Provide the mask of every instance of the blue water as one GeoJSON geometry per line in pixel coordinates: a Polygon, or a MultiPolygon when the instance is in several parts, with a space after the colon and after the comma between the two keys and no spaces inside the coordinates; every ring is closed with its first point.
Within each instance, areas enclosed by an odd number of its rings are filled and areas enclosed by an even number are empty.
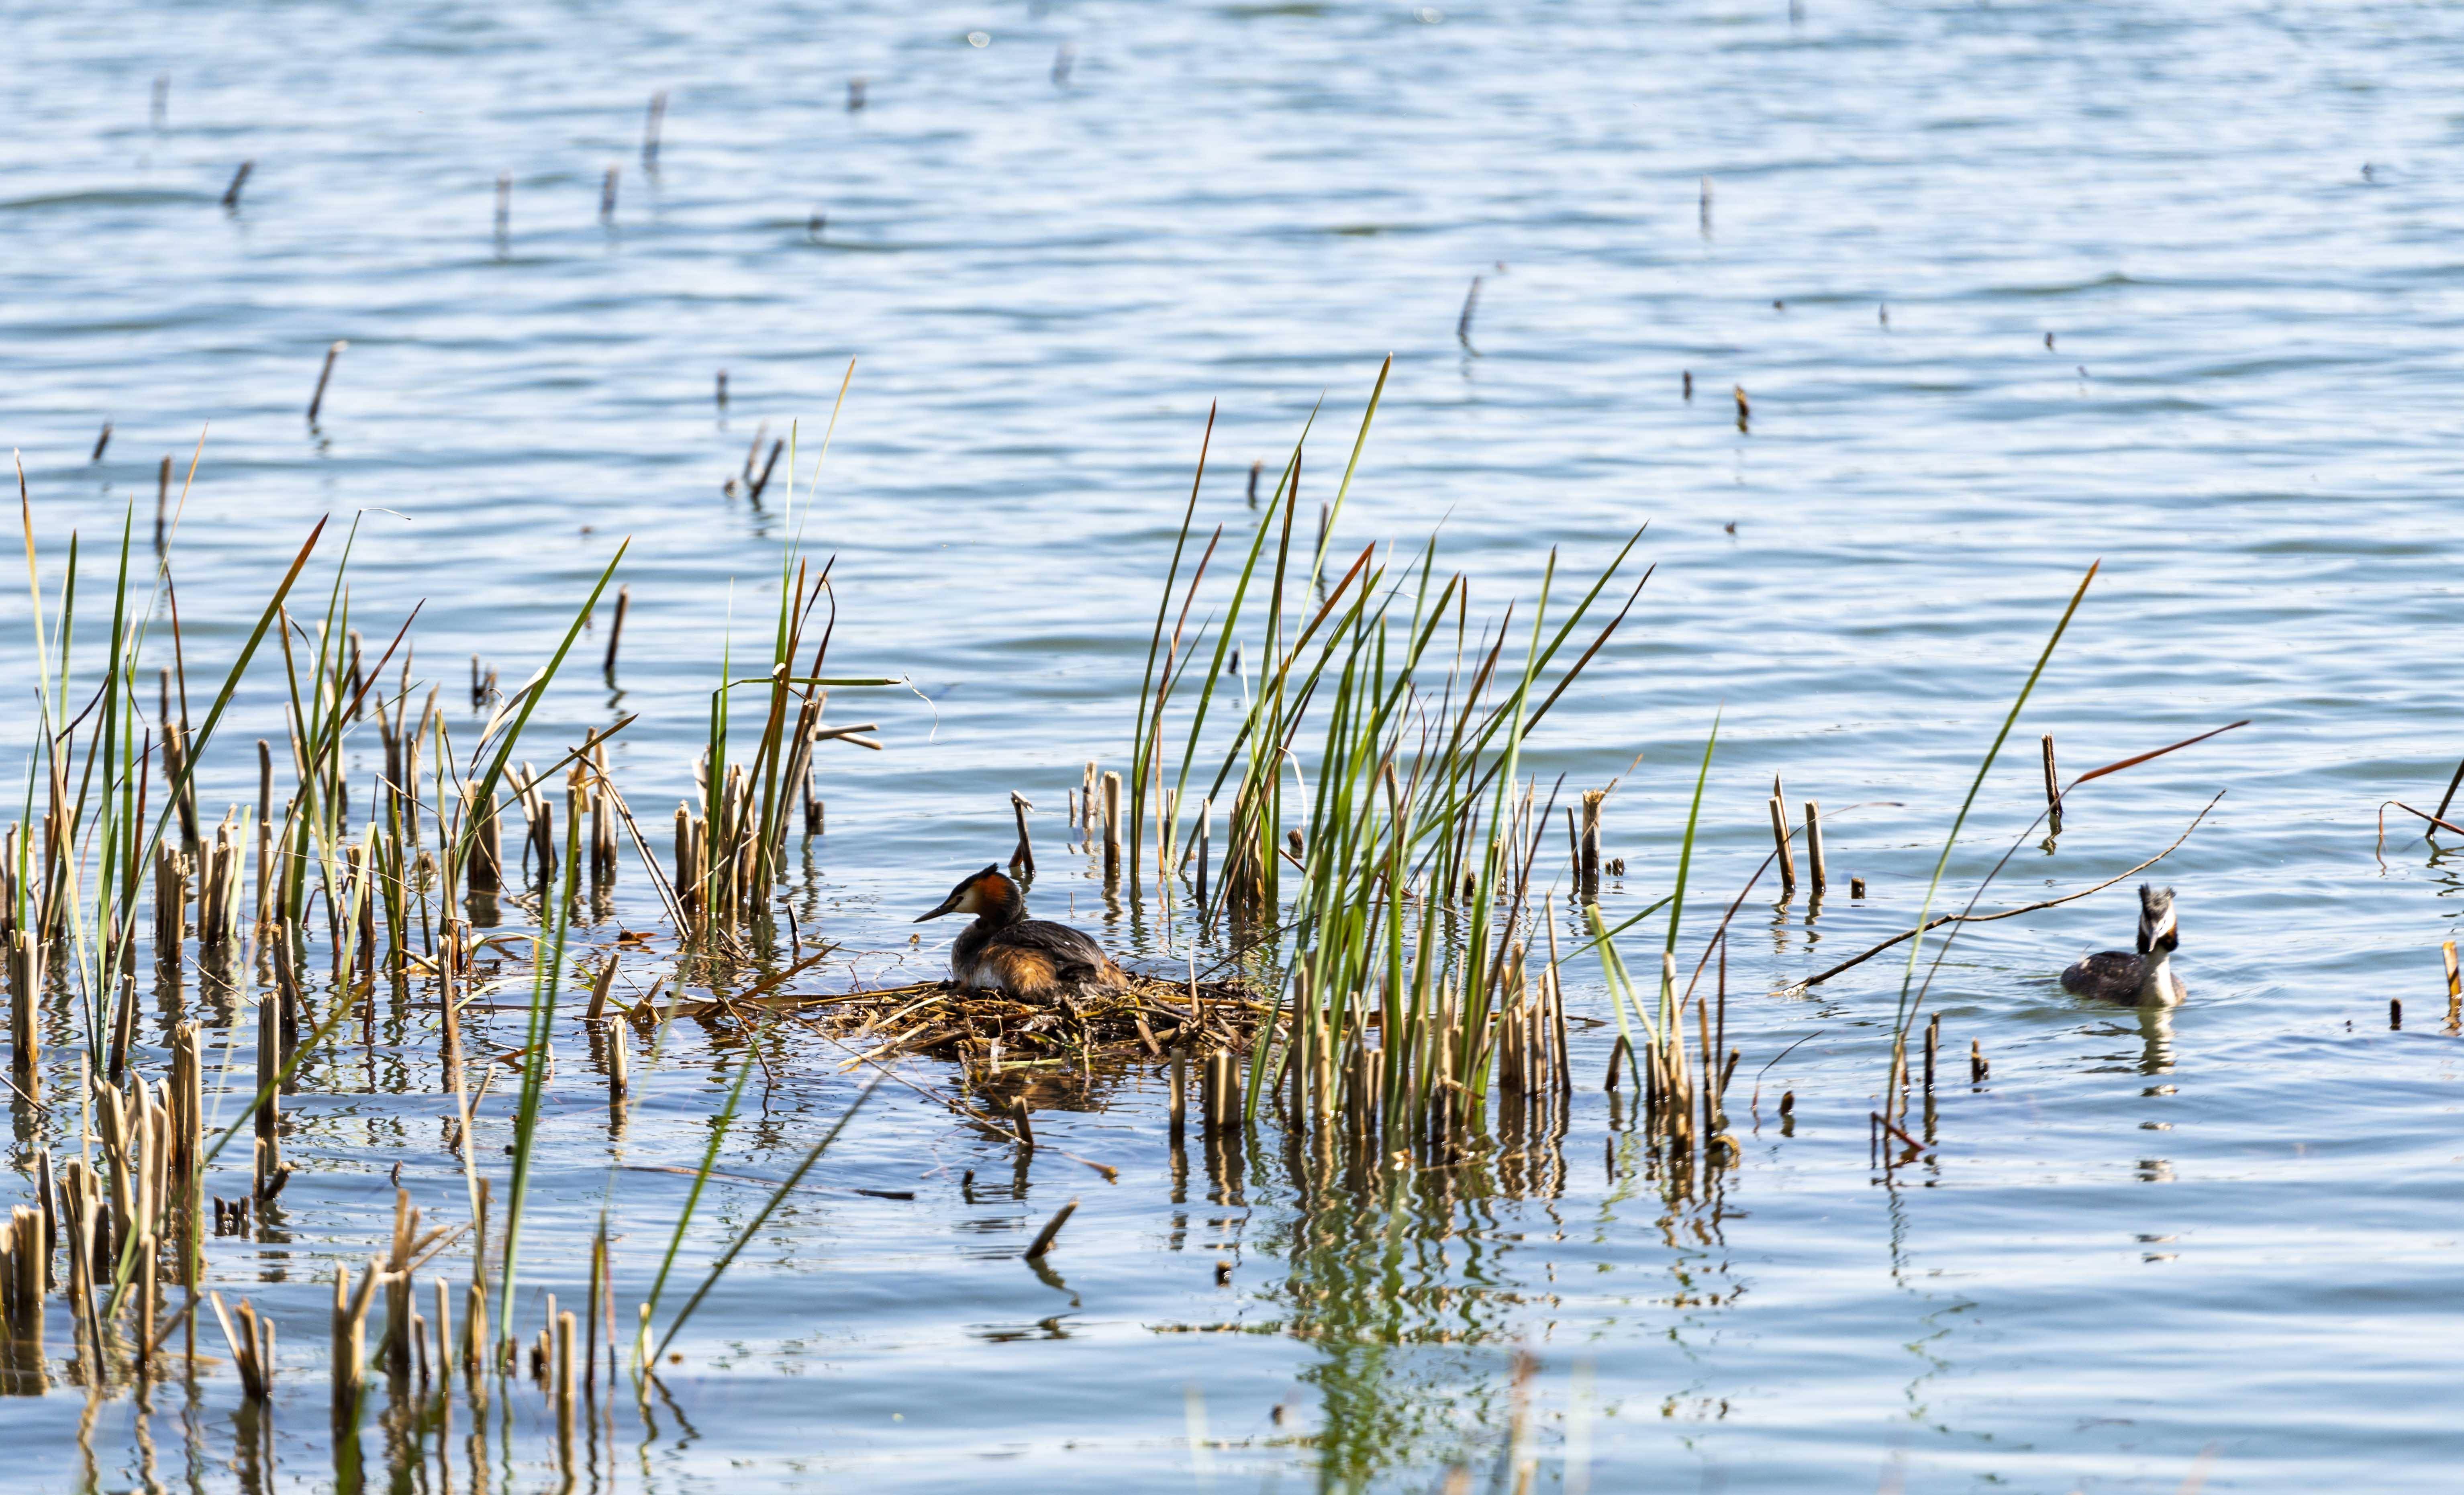
{"type": "MultiPolygon", "coordinates": [[[[1236,1188],[1174,1182],[1151,1072],[1052,1094],[1032,1168],[935,1107],[886,1089],[679,1338],[662,1396],[597,1406],[582,1479],[595,1488],[2376,1490],[2452,1488],[2459,1451],[2439,1390],[2457,1375],[2456,1040],[2445,1032],[2439,948],[2464,898],[2454,858],[2382,801],[2434,808],[2463,744],[2454,394],[2464,386],[2452,8],[2415,5],[17,7],[0,186],[0,436],[23,453],[39,571],[55,589],[76,529],[88,558],[151,526],[158,461],[203,439],[172,553],[187,648],[218,674],[313,523],[319,609],[350,524],[352,609],[375,639],[422,601],[413,677],[450,706],[478,654],[509,685],[544,659],[620,544],[632,594],[616,688],[603,685],[604,612],[540,710],[533,757],[636,712],[613,774],[655,831],[699,743],[722,668],[763,654],[783,541],[835,560],[834,671],[904,677],[913,689],[840,693],[831,719],[875,721],[886,750],[825,758],[829,826],[791,860],[805,934],[844,942],[816,984],[898,980],[939,970],[947,931],[907,927],[959,873],[1007,852],[1013,789],[1039,804],[1039,912],[1159,962],[1153,905],[1110,907],[1058,812],[1089,758],[1123,767],[1148,632],[1210,407],[1217,413],[1198,527],[1244,542],[1249,504],[1309,425],[1300,528],[1332,496],[1381,360],[1396,362],[1333,548],[1435,534],[1480,618],[1596,571],[1639,526],[1634,614],[1526,752],[1572,787],[1619,781],[1607,826],[1619,918],[1667,891],[1693,769],[1720,723],[1682,947],[1688,965],[1768,846],[1772,775],[1823,806],[1834,890],[1818,914],[1759,884],[1730,938],[1730,1038],[1761,1079],[1744,1158],[1689,1197],[1657,1176],[1596,1085],[1606,1031],[1578,1039],[1579,1086],[1562,1147],[1517,1174],[1416,1176],[1394,1196],[1304,1200],[1270,1136],[1236,1188]],[[1800,994],[1789,984],[1912,922],[1978,762],[2082,573],[2098,578],[1986,780],[1945,883],[1962,905],[2004,848],[2024,842],[1985,904],[2051,898],[2104,880],[2199,830],[2150,875],[2179,889],[2189,1000],[2168,1024],[2082,1004],[2052,976],[2081,951],[2127,943],[2129,885],[1969,931],[1935,979],[1952,1051],[1926,1161],[1869,1168],[1863,1114],[1876,1104],[1904,956],[1800,994]],[[2053,735],[2068,774],[2247,718],[2250,726],[2083,789],[2050,849],[2025,834],[2053,735]],[[796,433],[759,507],[724,489],[758,431],[796,433]],[[1018,1259],[1063,1202],[1081,1204],[1042,1279],[1018,1259]],[[325,348],[348,340],[315,429],[302,418],[325,348]],[[668,95],[655,173],[644,166],[645,105],[668,95]]],[[[332,1266],[373,1244],[401,1176],[426,1208],[462,1218],[424,1029],[398,1035],[399,1066],[337,1061],[295,1110],[284,1223],[274,1242],[214,1240],[215,1282],[283,1324],[278,1484],[333,1481],[320,1340],[332,1266]]],[[[580,1294],[603,1202],[616,1220],[620,1298],[643,1296],[742,1049],[732,1034],[679,1024],[619,1146],[578,1058],[544,1131],[517,1310],[580,1294]]],[[[233,1465],[233,1378],[104,1397],[67,1382],[65,1314],[52,1314],[52,1392],[1,1408],[19,1487],[273,1489],[233,1465]]],[[[719,1166],[775,1178],[849,1103],[834,1049],[794,1030],[719,1166]]],[[[552,1423],[526,1385],[495,1404],[483,1471],[457,1410],[451,1478],[553,1487],[552,1423]]],[[[253,798],[252,738],[279,730],[278,672],[241,693],[209,804],[253,798]]],[[[684,1257],[693,1278],[767,1195],[732,1184],[684,1257]]],[[[0,661],[21,702],[35,657],[21,591],[1,597],[0,661]]],[[[1578,1013],[1607,1012],[1595,970],[1569,967],[1578,1013]]],[[[654,915],[629,861],[614,924],[654,915]]],[[[481,1111],[483,1155],[510,1137],[501,1095],[481,1111]]]]}

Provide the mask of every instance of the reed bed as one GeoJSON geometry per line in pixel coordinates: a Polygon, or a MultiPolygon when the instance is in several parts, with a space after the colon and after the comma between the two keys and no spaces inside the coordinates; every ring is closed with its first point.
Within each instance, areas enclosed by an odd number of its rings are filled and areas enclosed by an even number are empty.
{"type": "MultiPolygon", "coordinates": [[[[1819,902],[1830,881],[1817,802],[1794,825],[1777,781],[1766,806],[1773,849],[1680,974],[1679,953],[1720,723],[1709,722],[1669,887],[1613,920],[1599,900],[1625,869],[1604,829],[1618,784],[1543,783],[1525,748],[1627,621],[1651,574],[1630,575],[1639,532],[1565,583],[1552,552],[1533,596],[1476,620],[1470,580],[1419,550],[1337,549],[1341,517],[1385,387],[1383,369],[1308,539],[1297,444],[1243,540],[1197,531],[1205,445],[1156,608],[1125,764],[1090,760],[1067,799],[1077,849],[1113,900],[1155,901],[1159,943],[1125,984],[1040,1005],[938,981],[822,992],[806,977],[831,951],[777,910],[796,840],[822,832],[826,754],[883,750],[872,722],[829,723],[830,693],[897,686],[894,676],[832,673],[832,568],[784,542],[765,649],[720,659],[689,795],[649,830],[610,772],[624,715],[561,746],[538,739],[533,717],[605,603],[610,615],[600,672],[614,681],[628,605],[618,548],[540,661],[508,689],[474,658],[467,712],[416,671],[412,617],[370,619],[353,609],[347,537],[321,571],[326,525],[305,536],[235,653],[194,676],[169,585],[180,505],[162,482],[155,545],[138,554],[133,510],[100,567],[73,535],[56,592],[34,585],[37,720],[18,819],[0,832],[0,934],[10,1000],[11,1113],[34,1188],[0,1225],[0,1392],[47,1389],[46,1314],[65,1312],[71,1379],[94,1390],[199,1374],[201,1324],[216,1330],[245,1400],[238,1458],[271,1463],[270,1406],[285,1363],[269,1311],[209,1286],[206,1241],[258,1232],[285,1208],[292,1101],[385,1023],[431,1054],[465,1195],[458,1220],[435,1220],[399,1190],[382,1249],[334,1267],[322,1342],[338,1470],[353,1485],[371,1402],[396,1471],[443,1451],[458,1399],[475,1418],[532,1384],[570,1473],[617,1386],[647,1401],[679,1331],[878,1087],[892,1080],[1015,1151],[1022,1176],[1038,1151],[1030,1101],[1046,1081],[1145,1070],[1164,1079],[1175,1198],[1186,1189],[1195,1134],[1210,1198],[1234,1203],[1272,1158],[1301,1202],[1297,1334],[1347,1336],[1344,1284],[1394,1249],[1393,1220],[1564,1190],[1579,1035],[1610,1025],[1608,1117],[1671,1200],[1712,1199],[1742,1151],[1729,1120],[1727,930],[1764,873],[1819,902]],[[647,1287],[622,1306],[605,1205],[580,1301],[521,1294],[525,1225],[560,1037],[579,1027],[621,1140],[634,1078],[678,1019],[725,1032],[743,1051],[647,1287]],[[792,1029],[869,1082],[693,1284],[686,1251],[752,1082],[792,1029]],[[623,885],[663,912],[672,941],[587,945],[623,885]],[[247,678],[278,687],[279,730],[234,744],[227,723],[247,678]],[[496,1085],[514,1141],[493,1171],[472,1146],[475,1110],[496,1085]],[[1565,970],[1597,961],[1607,1018],[1569,1011],[1565,970]],[[207,800],[208,762],[253,769],[253,798],[207,800]],[[166,1019],[161,1046],[142,1042],[141,966],[166,1019]],[[1631,966],[1618,941],[1664,912],[1659,949],[1631,966]],[[944,1066],[945,1088],[902,1070],[915,1059],[944,1066]]],[[[1906,1120],[1925,934],[2051,905],[1931,916],[1949,845],[1915,928],[1807,982],[1910,942],[1882,1106],[1868,1119],[1881,1167],[1931,1141],[1940,1024],[1922,1030],[1923,1142],[1906,1120]]],[[[791,429],[746,486],[758,497],[783,459],[786,533],[813,489],[791,429]]],[[[2107,764],[2058,787],[2046,739],[2047,819],[2082,784],[2189,744],[2107,764]]],[[[1013,791],[1014,872],[1035,878],[1027,800],[1013,791]]],[[[1047,1220],[1026,1261],[1066,1253],[1067,1208],[1047,1220]]],[[[24,503],[30,579],[40,577],[31,501],[24,503]]]]}

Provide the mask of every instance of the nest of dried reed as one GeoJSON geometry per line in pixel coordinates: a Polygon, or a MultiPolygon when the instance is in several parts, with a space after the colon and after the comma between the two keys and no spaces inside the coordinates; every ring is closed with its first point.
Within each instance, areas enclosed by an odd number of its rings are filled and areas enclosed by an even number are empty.
{"type": "Polygon", "coordinates": [[[830,994],[773,994],[748,1000],[718,999],[678,1003],[667,1015],[703,1019],[789,1011],[847,1046],[849,1066],[913,1054],[999,1071],[1042,1066],[1161,1059],[1177,1046],[1193,1052],[1244,1048],[1274,1009],[1245,980],[1170,980],[1133,973],[1125,988],[1045,1002],[1026,1002],[1001,993],[965,989],[946,980],[830,994]]]}

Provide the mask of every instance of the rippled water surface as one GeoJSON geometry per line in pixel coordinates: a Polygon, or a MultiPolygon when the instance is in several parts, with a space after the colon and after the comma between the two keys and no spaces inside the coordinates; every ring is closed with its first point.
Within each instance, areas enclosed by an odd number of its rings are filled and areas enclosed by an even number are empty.
{"type": "MultiPolygon", "coordinates": [[[[638,806],[687,793],[720,671],[763,656],[781,543],[836,556],[833,666],[913,689],[833,700],[832,720],[879,723],[880,752],[824,758],[829,830],[792,857],[803,937],[841,942],[816,985],[921,978],[941,969],[947,927],[907,923],[958,874],[1007,853],[1011,789],[1039,805],[1039,910],[1157,964],[1168,948],[1152,896],[1110,901],[1058,811],[1090,758],[1120,767],[1156,590],[1213,407],[1199,532],[1245,543],[1250,463],[1274,471],[1309,429],[1300,528],[1331,497],[1382,359],[1394,366],[1333,548],[1438,537],[1440,565],[1473,577],[1472,617],[1522,622],[1551,554],[1594,575],[1640,525],[1643,594],[1526,755],[1546,784],[1624,778],[1608,804],[1621,918],[1665,893],[1703,741],[1720,730],[1681,955],[1687,960],[1769,847],[1769,789],[1822,801],[1835,885],[1820,912],[1757,885],[1730,941],[1742,1158],[1683,1189],[1597,1088],[1613,1028],[1579,1036],[1564,1137],[1511,1160],[1360,1193],[1313,1190],[1268,1131],[1232,1171],[1175,1170],[1155,1071],[1042,1091],[1032,1165],[915,1093],[884,1089],[680,1337],[662,1387],[602,1398],[576,1484],[644,1489],[2450,1490],[2462,1455],[2457,1039],[2440,1030],[2458,868],[2384,800],[2432,808],[2460,755],[2458,390],[2464,390],[2464,36],[2452,7],[2368,5],[6,6],[0,438],[20,450],[47,598],[79,532],[89,585],[133,503],[142,550],[165,453],[202,455],[171,554],[192,667],[220,671],[311,525],[353,522],[352,607],[387,638],[414,602],[414,672],[452,702],[476,653],[510,684],[543,659],[620,543],[632,598],[618,682],[561,675],[532,729],[539,758],[628,712],[612,771],[638,806]],[[1975,766],[2079,576],[2102,568],[1969,819],[1944,895],[1961,902],[2042,802],[2037,737],[2075,772],[2246,717],[2250,725],[2081,791],[2057,842],[2026,837],[1991,907],[2089,888],[2160,850],[2225,796],[2157,876],[2179,888],[2189,1000],[2167,1024],[2065,996],[2054,974],[2081,951],[2128,943],[2128,885],[2025,918],[1976,926],[1933,989],[1954,1053],[1923,1160],[1868,1166],[1897,954],[1795,997],[1775,994],[1914,919],[1975,766]],[[759,506],[722,489],[756,442],[797,433],[759,506]],[[1027,1236],[1074,1198],[1080,1208],[1039,1272],[1027,1236]],[[327,344],[347,340],[314,429],[301,417],[327,344]],[[644,106],[669,97],[655,171],[642,156],[644,106]]],[[[428,1019],[335,1057],[293,1108],[301,1171],[261,1240],[209,1242],[209,1276],[281,1322],[277,1470],[237,1459],[233,1378],[88,1397],[55,1313],[48,1394],[0,1406],[9,1488],[318,1488],[334,1481],[320,1345],[333,1269],[388,1228],[397,1162],[412,1196],[461,1218],[428,1019]]],[[[571,1305],[605,1206],[622,1298],[646,1291],[742,1036],[681,1023],[638,1062],[639,1108],[614,1139],[579,1033],[563,1033],[515,1307],[534,1330],[542,1290],[571,1305]]],[[[777,1178],[852,1099],[837,1049],[784,1030],[718,1166],[777,1178]]],[[[510,1393],[418,1487],[557,1487],[552,1428],[539,1396],[510,1393]]],[[[233,720],[208,799],[251,800],[280,674],[263,668],[233,720]]],[[[768,1192],[714,1185],[684,1258],[697,1276],[768,1192]]],[[[7,679],[31,701],[33,640],[22,591],[4,604],[7,679]]],[[[657,907],[630,861],[596,943],[657,907]]],[[[1578,1014],[1607,1013],[1589,959],[1568,967],[1578,1014]]],[[[482,1160],[511,1138],[499,1097],[482,1109],[482,1160]]]]}

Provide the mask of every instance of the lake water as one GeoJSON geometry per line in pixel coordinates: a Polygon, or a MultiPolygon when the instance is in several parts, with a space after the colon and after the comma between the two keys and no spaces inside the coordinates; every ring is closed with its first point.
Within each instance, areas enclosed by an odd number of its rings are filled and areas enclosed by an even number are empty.
{"type": "MultiPolygon", "coordinates": [[[[1245,539],[1249,464],[1278,468],[1311,413],[1303,506],[1331,498],[1381,359],[1396,361],[1336,539],[1439,543],[1487,618],[1533,592],[1551,551],[1588,575],[1639,525],[1654,576],[1627,625],[1527,754],[1545,781],[1607,782],[1612,918],[1666,892],[1696,758],[1720,716],[1685,958],[1767,850],[1770,780],[1824,804],[1833,880],[1868,879],[1866,900],[1749,898],[1731,942],[1730,1036],[1762,1091],[1735,1169],[1677,1194],[1599,1089],[1606,1030],[1580,1038],[1568,1134],[1541,1167],[1308,1200],[1266,1136],[1236,1187],[1174,1176],[1152,1071],[1051,1098],[1032,1168],[922,1098],[885,1089],[825,1162],[812,1192],[774,1219],[679,1341],[660,1396],[608,1398],[578,1483],[594,1489],[1218,1490],[1499,1488],[1708,1491],[2453,1489],[2464,1085],[2439,972],[2464,884],[2388,798],[2433,808],[2464,746],[2458,669],[2463,30],[2448,6],[1731,3],[562,7],[9,7],[0,415],[23,459],[45,578],[150,518],[160,458],[205,449],[173,553],[191,660],[225,660],[316,517],[357,518],[352,605],[373,637],[420,601],[413,672],[456,697],[472,657],[526,677],[629,535],[621,693],[571,670],[533,727],[539,757],[629,711],[612,771],[655,829],[682,792],[722,665],[765,652],[785,530],[836,561],[835,669],[913,682],[832,701],[886,746],[825,758],[829,822],[782,892],[841,953],[816,985],[931,976],[951,930],[906,922],[1010,843],[1008,791],[1039,805],[1038,909],[1159,960],[1154,912],[1109,908],[1057,812],[1088,758],[1121,766],[1153,611],[1210,407],[1220,407],[1198,524],[1245,539]],[[2130,887],[1966,934],[1934,986],[1949,1047],[1982,1043],[1991,1081],[1942,1087],[1927,1160],[1868,1166],[1901,957],[1790,997],[1789,983],[1912,922],[1968,781],[2080,573],[2102,569],[1969,821],[1945,890],[1956,906],[2041,806],[2040,733],[2073,773],[2247,717],[2249,727],[2082,790],[2052,847],[2030,836],[1987,905],[2077,891],[2152,855],[2225,796],[2157,877],[2180,890],[2188,1001],[2167,1025],[2066,998],[2053,974],[2132,933],[2130,887]],[[795,421],[801,469],[753,505],[721,485],[795,421]],[[1019,1258],[1027,1236],[1069,1198],[1081,1204],[1041,1276],[1019,1258]],[[301,416],[333,340],[347,339],[315,430],[301,416]],[[669,96],[655,173],[642,162],[645,103],[669,96]],[[812,462],[851,359],[854,375],[817,486],[812,462]]],[[[283,1324],[276,1476],[233,1461],[235,1380],[88,1400],[54,1314],[53,1391],[0,1409],[10,1488],[316,1488],[331,1483],[321,1349],[330,1274],[388,1228],[393,1166],[423,1206],[459,1220],[461,1184],[422,1029],[378,1081],[337,1067],[303,1093],[278,1230],[209,1243],[211,1278],[283,1324]]],[[[693,1165],[743,1051],[732,1033],[681,1024],[638,1074],[640,1106],[620,1146],[591,1084],[558,1088],[522,1248],[524,1332],[545,1289],[577,1301],[603,1202],[628,1306],[655,1267],[693,1165]]],[[[795,1036],[720,1169],[779,1178],[852,1098],[833,1050],[795,1036]]],[[[475,1468],[454,1434],[453,1482],[555,1488],[549,1415],[519,1388],[475,1468]]],[[[695,1275],[767,1191],[724,1183],[684,1256],[695,1275]]],[[[34,659],[24,593],[5,603],[0,665],[24,701],[34,659]]],[[[209,764],[209,803],[253,798],[253,759],[235,744],[209,764]]],[[[231,737],[278,731],[277,671],[258,671],[231,737]]],[[[656,908],[628,861],[616,923],[641,929],[656,908]]],[[[1589,962],[1568,972],[1577,1012],[1607,1012],[1589,962]]]]}

